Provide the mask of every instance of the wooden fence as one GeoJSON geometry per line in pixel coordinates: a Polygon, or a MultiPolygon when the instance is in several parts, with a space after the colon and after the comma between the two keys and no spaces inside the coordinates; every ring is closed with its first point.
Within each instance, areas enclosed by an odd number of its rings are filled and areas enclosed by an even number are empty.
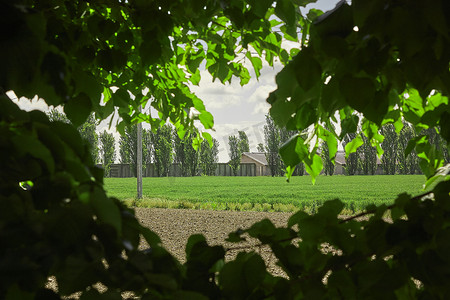
{"type": "MultiPolygon", "coordinates": [[[[131,177],[135,177],[130,164],[112,164],[110,171],[110,177],[124,178],[131,177]]],[[[252,163],[242,163],[239,168],[237,176],[256,176],[256,164],[252,163]]],[[[233,172],[230,166],[226,163],[218,163],[214,176],[234,176],[233,172]]],[[[143,177],[157,177],[157,173],[154,164],[147,164],[143,171],[143,177]]],[[[181,169],[179,164],[175,163],[170,166],[169,172],[169,177],[181,177],[181,169]]],[[[100,163],[99,167],[103,167],[100,163]]]]}

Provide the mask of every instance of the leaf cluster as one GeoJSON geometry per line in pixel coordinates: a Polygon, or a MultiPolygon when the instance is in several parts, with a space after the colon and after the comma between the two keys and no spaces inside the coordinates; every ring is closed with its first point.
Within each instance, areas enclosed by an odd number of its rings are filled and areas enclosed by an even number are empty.
{"type": "MultiPolygon", "coordinates": [[[[270,112],[276,123],[290,130],[303,130],[311,126],[313,134],[316,138],[316,146],[308,148],[307,143],[300,137],[290,140],[285,147],[291,150],[282,152],[283,158],[289,166],[294,166],[298,160],[304,161],[313,177],[320,173],[322,165],[316,149],[321,140],[327,142],[330,150],[330,159],[334,159],[337,148],[336,140],[341,140],[349,133],[356,133],[359,125],[371,144],[377,147],[378,156],[384,154],[379,144],[383,141],[378,129],[386,123],[394,123],[397,133],[401,131],[403,119],[410,122],[418,131],[440,125],[443,139],[450,141],[449,126],[448,83],[450,55],[448,49],[450,45],[448,30],[449,19],[447,13],[450,8],[447,1],[436,1],[424,3],[420,1],[398,2],[377,0],[368,5],[363,1],[354,1],[350,4],[343,0],[339,2],[335,9],[317,17],[304,33],[309,35],[307,43],[276,77],[278,88],[268,98],[271,108],[270,112]],[[330,129],[333,121],[340,124],[340,133],[330,129]]],[[[416,150],[422,161],[421,166],[428,178],[444,163],[431,149],[425,134],[412,141],[407,153],[416,146],[416,150]]],[[[363,144],[360,135],[346,147],[347,156],[363,144]]]]}

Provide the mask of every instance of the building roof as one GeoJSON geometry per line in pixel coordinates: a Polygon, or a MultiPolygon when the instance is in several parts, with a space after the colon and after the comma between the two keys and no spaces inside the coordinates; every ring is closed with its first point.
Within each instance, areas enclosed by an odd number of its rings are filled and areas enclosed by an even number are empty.
{"type": "Polygon", "coordinates": [[[259,152],[245,152],[241,155],[245,156],[244,155],[263,165],[267,166],[268,164],[266,158],[265,153],[259,152]]]}

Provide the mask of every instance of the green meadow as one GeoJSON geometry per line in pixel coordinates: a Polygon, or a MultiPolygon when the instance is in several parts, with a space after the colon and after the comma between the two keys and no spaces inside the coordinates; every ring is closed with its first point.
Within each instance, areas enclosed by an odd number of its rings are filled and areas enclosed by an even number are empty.
{"type": "Polygon", "coordinates": [[[300,208],[314,212],[324,201],[339,198],[344,202],[349,213],[362,210],[369,204],[391,204],[399,193],[407,192],[412,195],[417,195],[423,192],[422,187],[426,177],[422,175],[389,175],[367,176],[319,176],[314,186],[309,176],[293,177],[289,184],[283,177],[208,177],[204,176],[194,177],[143,178],[143,200],[136,200],[136,178],[105,178],[105,187],[109,195],[117,198],[132,206],[229,210],[286,211],[293,211],[300,208]]]}

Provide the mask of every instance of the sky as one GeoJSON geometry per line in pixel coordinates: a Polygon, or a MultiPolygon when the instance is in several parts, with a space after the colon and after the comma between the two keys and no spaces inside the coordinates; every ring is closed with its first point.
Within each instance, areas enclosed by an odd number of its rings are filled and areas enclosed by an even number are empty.
{"type": "MultiPolygon", "coordinates": [[[[213,83],[212,78],[206,70],[201,71],[202,78],[198,87],[193,85],[192,90],[199,98],[203,100],[206,108],[214,117],[214,131],[210,131],[213,137],[219,141],[219,162],[229,162],[228,136],[233,135],[237,135],[237,131],[245,131],[249,139],[250,152],[256,152],[258,143],[264,143],[264,134],[263,129],[265,122],[265,116],[268,112],[270,107],[266,100],[270,92],[276,89],[275,78],[276,74],[282,69],[281,63],[274,62],[274,67],[270,67],[263,59],[264,63],[259,79],[257,80],[250,64],[247,66],[252,77],[249,83],[243,87],[240,86],[238,78],[233,78],[231,84],[221,84],[218,79],[213,83]]],[[[45,102],[36,98],[31,100],[27,99],[19,99],[9,92],[10,97],[24,110],[38,109],[44,111],[49,109],[45,102]]],[[[302,11],[304,13],[310,9],[315,8],[325,11],[334,8],[338,0],[318,0],[317,2],[306,6],[302,11]]],[[[105,130],[114,133],[117,145],[119,136],[117,132],[112,128],[108,129],[108,121],[103,121],[98,127],[99,132],[105,130]]],[[[299,46],[284,40],[282,46],[288,49],[299,46]]]]}

